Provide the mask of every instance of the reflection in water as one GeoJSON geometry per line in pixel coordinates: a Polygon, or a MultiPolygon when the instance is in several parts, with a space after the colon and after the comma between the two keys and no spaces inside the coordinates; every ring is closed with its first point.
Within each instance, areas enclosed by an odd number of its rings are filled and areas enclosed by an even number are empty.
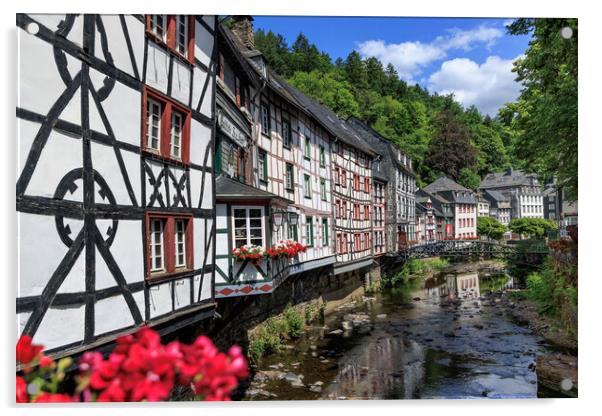
{"type": "Polygon", "coordinates": [[[435,299],[438,298],[447,298],[451,300],[459,299],[463,300],[478,299],[480,296],[478,273],[465,273],[456,275],[449,274],[442,278],[434,278],[428,279],[425,283],[425,291],[427,298],[435,299]]]}
{"type": "Polygon", "coordinates": [[[403,342],[398,338],[383,338],[365,345],[361,345],[351,350],[339,364],[339,372],[335,380],[325,392],[328,397],[345,397],[378,399],[397,398],[415,398],[417,391],[423,383],[426,348],[414,341],[403,342]]]}

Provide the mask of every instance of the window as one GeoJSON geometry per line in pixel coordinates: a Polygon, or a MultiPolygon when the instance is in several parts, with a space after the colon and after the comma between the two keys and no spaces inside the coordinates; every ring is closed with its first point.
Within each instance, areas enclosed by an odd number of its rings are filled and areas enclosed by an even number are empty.
{"type": "Polygon", "coordinates": [[[347,186],[347,172],[345,170],[341,168],[341,175],[342,187],[346,188],[347,186]]]}
{"type": "Polygon", "coordinates": [[[271,122],[270,117],[270,113],[268,105],[262,102],[261,107],[261,122],[262,134],[266,135],[269,139],[270,135],[270,128],[271,122]]]}
{"type": "Polygon", "coordinates": [[[182,138],[183,122],[184,118],[182,114],[176,111],[173,111],[171,117],[171,125],[170,156],[179,159],[181,158],[181,148],[182,138]]]}
{"type": "Polygon", "coordinates": [[[335,167],[334,172],[335,179],[335,183],[336,185],[340,185],[341,180],[340,176],[340,172],[338,167],[335,167]]]}
{"type": "Polygon", "coordinates": [[[358,204],[354,204],[354,218],[355,220],[359,220],[360,218],[360,205],[358,204]]]}
{"type": "Polygon", "coordinates": [[[147,230],[147,263],[150,278],[161,276],[171,273],[192,268],[193,261],[192,238],[192,216],[187,214],[174,215],[159,213],[148,213],[146,218],[147,230]]]}
{"type": "Polygon", "coordinates": [[[263,150],[259,149],[261,150],[258,150],[258,168],[259,180],[263,182],[267,183],[268,179],[267,153],[263,150]]]}
{"type": "Polygon", "coordinates": [[[286,120],[282,120],[282,130],[283,146],[288,149],[290,149],[292,141],[291,133],[291,129],[290,122],[286,120]]]}
{"type": "Polygon", "coordinates": [[[370,233],[368,232],[367,231],[364,235],[365,244],[364,248],[367,250],[369,250],[371,247],[370,237],[370,233]]]}
{"type": "Polygon", "coordinates": [[[328,219],[324,218],[322,220],[322,232],[323,246],[328,246],[329,244],[329,230],[328,219]]]}
{"type": "Polygon", "coordinates": [[[149,98],[147,102],[147,111],[146,120],[147,130],[146,137],[147,147],[156,151],[160,151],[160,142],[161,124],[162,112],[163,112],[161,104],[154,100],[149,98]]]}
{"type": "Polygon", "coordinates": [[[365,177],[364,180],[364,190],[366,193],[370,193],[370,179],[367,177],[365,177]]]}
{"type": "Polygon", "coordinates": [[[304,177],[304,197],[307,198],[311,198],[311,179],[309,175],[305,174],[304,177]]]}
{"type": "Polygon", "coordinates": [[[304,148],[304,158],[308,160],[309,160],[311,156],[310,147],[310,139],[309,137],[305,137],[304,148]]]}
{"type": "Polygon", "coordinates": [[[313,222],[313,217],[309,216],[306,216],[306,234],[307,244],[305,244],[309,247],[313,247],[314,243],[313,222]]]}
{"type": "Polygon", "coordinates": [[[294,240],[294,241],[298,241],[298,231],[297,224],[293,224],[295,225],[289,223],[288,226],[288,238],[294,240]]]}
{"type": "Polygon", "coordinates": [[[232,210],[233,229],[234,233],[233,235],[234,247],[238,248],[244,245],[249,245],[264,246],[264,207],[250,207],[234,206],[232,210]]]}
{"type": "Polygon", "coordinates": [[[186,249],[185,239],[186,221],[182,219],[176,219],[175,222],[175,267],[186,267],[185,253],[186,254],[185,248],[186,249]]]}
{"type": "Polygon", "coordinates": [[[370,207],[369,205],[365,205],[364,208],[364,218],[365,220],[369,220],[370,218],[370,207]]]}
{"type": "Polygon", "coordinates": [[[319,148],[319,159],[320,167],[325,167],[326,164],[325,159],[325,150],[324,146],[320,145],[319,148]]]}
{"type": "Polygon", "coordinates": [[[190,123],[190,111],[176,103],[164,95],[145,87],[144,93],[145,99],[143,112],[145,116],[143,120],[144,130],[143,148],[146,150],[166,158],[173,159],[185,163],[189,163],[190,123]]]}
{"type": "Polygon", "coordinates": [[[286,181],[285,183],[286,189],[292,191],[294,187],[294,168],[292,164],[287,163],[286,166],[286,175],[285,179],[286,181]]]}
{"type": "Polygon", "coordinates": [[[149,20],[149,31],[154,35],[160,40],[164,42],[166,41],[167,27],[167,15],[150,15],[149,20]]]}
{"type": "Polygon", "coordinates": [[[147,15],[146,28],[148,34],[157,42],[164,45],[169,50],[184,58],[193,65],[194,61],[194,16],[182,15],[147,15]]]}
{"type": "Polygon", "coordinates": [[[360,188],[360,178],[358,174],[354,174],[353,189],[355,190],[359,190],[360,188]]]}
{"type": "Polygon", "coordinates": [[[188,52],[189,24],[189,20],[187,16],[181,15],[176,15],[176,49],[181,55],[186,56],[188,52]]]}
{"type": "Polygon", "coordinates": [[[322,201],[327,201],[326,180],[322,179],[320,181],[320,187],[321,197],[322,201]]]}

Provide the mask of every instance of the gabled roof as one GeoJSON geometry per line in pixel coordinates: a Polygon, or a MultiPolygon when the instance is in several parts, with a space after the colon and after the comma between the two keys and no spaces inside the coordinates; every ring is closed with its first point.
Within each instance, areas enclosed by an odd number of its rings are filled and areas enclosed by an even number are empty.
{"type": "MultiPolygon", "coordinates": [[[[355,117],[350,117],[347,121],[347,125],[349,125],[362,135],[369,145],[377,143],[384,147],[384,152],[398,169],[402,170],[408,174],[415,177],[415,173],[409,164],[406,167],[397,157],[397,152],[405,153],[396,145],[363,122],[355,117]]],[[[381,155],[385,157],[385,154],[381,155]]]]}
{"type": "Polygon", "coordinates": [[[222,24],[218,24],[218,33],[220,37],[228,46],[230,51],[236,59],[235,63],[239,65],[250,82],[256,87],[259,85],[258,77],[256,72],[244,55],[243,51],[244,46],[237,37],[227,28],[222,24]]]}
{"type": "Polygon", "coordinates": [[[536,174],[528,174],[520,170],[515,170],[510,168],[505,171],[501,172],[487,174],[483,179],[480,185],[480,188],[500,188],[518,186],[540,186],[536,174]]]}
{"type": "Polygon", "coordinates": [[[257,200],[263,200],[267,201],[272,200],[278,200],[292,205],[293,201],[243,183],[220,174],[216,179],[216,198],[220,200],[238,200],[250,198],[257,200]]]}
{"type": "Polygon", "coordinates": [[[337,116],[333,111],[309,97],[297,89],[291,86],[284,81],[282,84],[288,91],[304,108],[308,112],[333,135],[345,143],[358,149],[366,153],[371,156],[375,156],[376,154],[367,143],[365,138],[361,136],[358,132],[337,116]]]}
{"type": "Polygon", "coordinates": [[[510,199],[501,193],[497,191],[493,190],[485,190],[484,193],[485,197],[489,196],[491,200],[492,199],[499,202],[506,202],[510,200],[510,199]]]}
{"type": "Polygon", "coordinates": [[[454,181],[445,176],[442,176],[424,188],[424,189],[430,193],[434,193],[446,191],[455,191],[472,192],[472,191],[460,185],[454,181]]]}

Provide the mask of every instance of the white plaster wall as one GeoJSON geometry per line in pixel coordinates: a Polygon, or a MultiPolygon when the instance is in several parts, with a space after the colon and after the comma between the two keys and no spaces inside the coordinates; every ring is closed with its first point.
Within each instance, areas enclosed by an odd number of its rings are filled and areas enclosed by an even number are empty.
{"type": "MultiPolygon", "coordinates": [[[[141,229],[142,225],[140,220],[120,220],[118,224],[117,233],[110,248],[111,253],[115,261],[119,267],[127,283],[132,283],[144,280],[144,268],[143,245],[142,234],[141,229]]],[[[116,286],[116,281],[106,265],[107,264],[96,249],[96,288],[98,289],[116,286]]],[[[100,230],[103,235],[107,225],[111,224],[111,220],[96,220],[100,230]]]]}
{"type": "MultiPolygon", "coordinates": [[[[116,81],[114,87],[110,94],[101,104],[114,135],[117,140],[123,142],[136,146],[141,146],[141,140],[142,104],[140,91],[131,88],[116,81]]],[[[92,98],[90,98],[90,129],[109,135],[108,134],[92,98]]],[[[90,68],[90,77],[96,85],[101,85],[105,77],[104,74],[90,68]]]]}
{"type": "Polygon", "coordinates": [[[195,21],[195,50],[194,54],[196,59],[208,66],[211,60],[213,44],[214,40],[213,36],[199,23],[195,21]]]}
{"type": "MultiPolygon", "coordinates": [[[[173,206],[174,200],[177,194],[176,191],[176,187],[171,177],[168,178],[168,183],[170,199],[168,204],[169,208],[173,206]]],[[[178,167],[170,166],[169,169],[174,175],[179,183],[183,174],[185,173],[184,169],[178,167]]],[[[188,199],[187,194],[187,190],[185,186],[181,191],[181,192],[186,200],[188,199]]],[[[178,207],[182,207],[182,203],[181,200],[178,204],[178,207]]]]}
{"type": "MultiPolygon", "coordinates": [[[[17,106],[35,112],[46,115],[60,96],[67,88],[60,77],[54,58],[52,46],[23,30],[18,29],[18,86],[17,106]]],[[[63,119],[81,125],[80,93],[76,91],[70,102],[59,117],[63,119]]],[[[73,78],[81,68],[81,62],[66,53],[67,67],[73,78]]]]}
{"type": "MultiPolygon", "coordinates": [[[[206,242],[205,223],[207,220],[199,218],[193,218],[193,233],[194,255],[194,269],[202,269],[206,246],[206,242]]],[[[207,224],[207,234],[210,231],[209,224],[207,224]]]]}
{"type": "MultiPolygon", "coordinates": [[[[210,144],[212,132],[210,128],[203,125],[193,119],[191,122],[190,153],[190,162],[197,164],[202,166],[204,161],[206,152],[211,150],[210,144]]],[[[211,155],[208,159],[208,163],[212,160],[211,155]]]]}
{"type": "MultiPolygon", "coordinates": [[[[204,86],[206,80],[208,76],[206,72],[195,66],[193,70],[193,75],[192,108],[196,109],[200,99],[204,86]]],[[[207,102],[211,103],[211,99],[207,100],[208,96],[211,97],[209,87],[211,87],[211,82],[209,79],[209,84],[207,92],[205,94],[205,99],[202,106],[207,102]]],[[[209,112],[202,111],[204,114],[208,114],[209,112]]],[[[209,109],[211,108],[209,105],[209,109]]]]}
{"type": "MultiPolygon", "coordinates": [[[[91,142],[91,150],[92,166],[105,180],[119,205],[131,205],[133,204],[128,193],[126,182],[128,179],[133,191],[137,203],[141,203],[140,176],[140,156],[129,151],[121,150],[121,153],[127,173],[127,179],[122,173],[113,147],[95,142],[91,142]]],[[[95,188],[95,203],[109,204],[108,199],[102,199],[98,192],[100,188],[96,183],[95,188]]]]}
{"type": "MultiPolygon", "coordinates": [[[[121,24],[120,19],[118,15],[101,15],[102,22],[106,33],[108,46],[114,62],[114,66],[132,76],[135,76],[126,41],[121,24]]],[[[142,75],[142,68],[144,53],[144,39],[145,25],[140,21],[129,14],[124,16],[136,63],[138,74],[142,75]]],[[[106,60],[102,53],[100,33],[97,30],[95,44],[95,56],[104,61],[106,60]]]]}
{"type": "Polygon", "coordinates": [[[212,289],[212,278],[211,274],[205,274],[203,279],[203,283],[201,291],[201,300],[209,299],[213,296],[212,289]]]}
{"type": "Polygon", "coordinates": [[[155,285],[150,287],[149,293],[150,303],[150,314],[151,318],[154,318],[160,316],[169,312],[172,310],[171,293],[171,287],[172,281],[167,283],[155,285]]]}
{"type": "Polygon", "coordinates": [[[202,203],[201,208],[205,209],[209,209],[213,208],[213,187],[212,176],[209,174],[205,174],[205,186],[204,191],[202,197],[202,203]]]}
{"type": "Polygon", "coordinates": [[[81,340],[84,334],[84,306],[77,308],[60,309],[56,308],[49,308],[44,317],[36,333],[33,338],[34,343],[44,345],[46,349],[50,349],[81,340]]]}
{"type": "Polygon", "coordinates": [[[212,29],[214,29],[215,16],[213,15],[205,15],[203,16],[202,17],[203,21],[212,29]]]}
{"type": "Polygon", "coordinates": [[[174,282],[174,303],[176,310],[190,305],[190,279],[182,279],[174,282]]]}
{"type": "Polygon", "coordinates": [[[167,94],[167,90],[169,69],[169,61],[170,61],[168,52],[150,40],[148,46],[147,66],[146,73],[146,84],[156,89],[165,94],[167,94]]]}
{"type": "Polygon", "coordinates": [[[171,96],[182,103],[188,106],[190,94],[191,71],[189,66],[174,58],[174,65],[172,79],[172,87],[171,96]]]}
{"type": "Polygon", "coordinates": [[[219,229],[225,229],[227,226],[227,208],[226,204],[217,204],[216,207],[216,227],[219,229]]]}
{"type": "MultiPolygon", "coordinates": [[[[128,327],[134,324],[134,320],[131,312],[124,298],[120,295],[97,301],[95,305],[95,336],[118,329],[128,327]]],[[[144,292],[140,291],[132,294],[132,295],[143,317],[144,315],[144,292]]]]}
{"type": "MultiPolygon", "coordinates": [[[[19,278],[17,282],[17,292],[19,297],[37,295],[41,294],[50,277],[69,249],[62,242],[56,230],[54,216],[45,216],[19,212],[18,217],[19,261],[19,278]]],[[[80,279],[69,279],[73,287],[64,287],[61,291],[79,291],[81,287],[80,279]]],[[[84,275],[84,265],[82,261],[74,265],[72,272],[75,276],[84,275]]],[[[80,228],[75,228],[71,238],[75,237],[80,228]]]]}

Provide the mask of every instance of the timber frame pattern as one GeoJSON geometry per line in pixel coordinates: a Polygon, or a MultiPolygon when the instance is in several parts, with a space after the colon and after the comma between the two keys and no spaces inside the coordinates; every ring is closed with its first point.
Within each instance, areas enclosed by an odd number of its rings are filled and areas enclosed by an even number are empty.
{"type": "MultiPolygon", "coordinates": [[[[18,13],[19,46],[28,55],[40,52],[38,66],[62,81],[64,89],[56,82],[38,96],[22,91],[16,111],[19,127],[20,171],[16,186],[16,205],[18,213],[21,254],[17,311],[20,333],[34,337],[37,342],[46,344],[49,352],[77,351],[107,342],[142,325],[163,325],[163,333],[214,314],[214,279],[213,272],[215,203],[213,165],[215,126],[215,16],[196,16],[194,33],[202,35],[193,48],[207,53],[190,63],[172,53],[159,55],[158,47],[145,32],[146,16],[57,15],[33,16],[18,13]],[[194,134],[189,164],[168,160],[145,152],[141,144],[142,96],[148,84],[190,111],[194,133],[202,132],[203,140],[194,134]],[[146,215],[154,212],[191,215],[194,226],[195,260],[186,269],[159,279],[148,279],[146,215]],[[165,85],[150,79],[152,56],[163,58],[167,72],[165,85]],[[36,259],[25,257],[37,246],[36,239],[52,246],[48,254],[39,251],[36,259]],[[124,116],[119,115],[122,97],[133,97],[134,109],[123,108],[124,116]],[[43,257],[51,253],[64,253],[60,259],[43,257]],[[141,132],[131,137],[121,137],[124,132],[141,132]],[[36,275],[35,270],[49,271],[49,276],[36,275]],[[135,268],[119,261],[125,257],[128,262],[136,263],[135,268]],[[32,262],[44,263],[43,268],[30,266],[32,262]],[[138,116],[127,120],[127,111],[138,116]],[[59,236],[53,241],[52,227],[59,236]],[[54,61],[46,62],[41,59],[51,56],[54,61]],[[74,334],[79,326],[84,333],[74,334]],[[109,275],[113,283],[104,280],[109,275]]],[[[36,70],[26,64],[38,58],[21,53],[20,88],[35,87],[36,70]]]]}

